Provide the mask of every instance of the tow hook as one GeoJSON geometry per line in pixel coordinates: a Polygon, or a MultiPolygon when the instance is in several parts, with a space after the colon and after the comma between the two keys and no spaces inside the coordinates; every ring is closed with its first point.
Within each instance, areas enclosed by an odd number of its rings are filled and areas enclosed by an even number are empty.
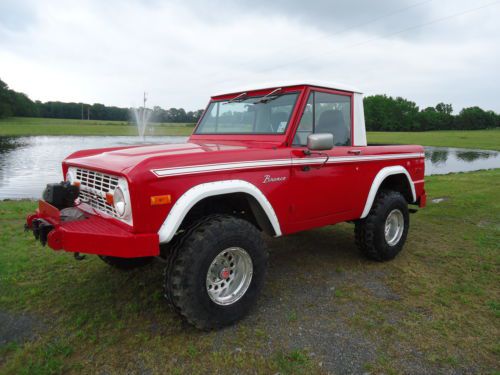
{"type": "Polygon", "coordinates": [[[42,219],[35,219],[32,223],[32,227],[33,233],[35,238],[41,242],[42,246],[44,246],[47,244],[47,240],[49,232],[55,228],[49,223],[42,219]]]}
{"type": "Polygon", "coordinates": [[[74,255],[75,260],[80,261],[85,259],[86,258],[85,255],[81,255],[79,252],[75,252],[74,255]]]}

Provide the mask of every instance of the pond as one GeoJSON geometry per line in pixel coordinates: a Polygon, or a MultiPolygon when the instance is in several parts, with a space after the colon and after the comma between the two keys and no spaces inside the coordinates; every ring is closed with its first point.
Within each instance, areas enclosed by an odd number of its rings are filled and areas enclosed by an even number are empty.
{"type": "MultiPolygon", "coordinates": [[[[188,137],[174,136],[161,136],[149,137],[143,142],[139,137],[125,136],[34,136],[32,137],[0,137],[0,199],[39,198],[44,187],[47,183],[60,181],[62,177],[61,162],[66,156],[77,150],[94,148],[151,143],[185,143],[188,137]]],[[[441,174],[471,171],[485,169],[500,168],[500,153],[495,151],[489,151],[449,148],[426,147],[426,175],[441,174]]]]}
{"type": "Polygon", "coordinates": [[[425,175],[433,175],[482,170],[500,168],[500,152],[485,150],[479,150],[456,148],[434,147],[425,147],[425,175]]]}
{"type": "Polygon", "coordinates": [[[58,182],[62,180],[61,161],[67,156],[77,150],[142,144],[147,143],[182,143],[187,141],[187,137],[177,136],[163,136],[147,137],[145,141],[136,136],[32,136],[30,137],[0,137],[0,199],[39,198],[46,184],[52,182],[58,182]]]}

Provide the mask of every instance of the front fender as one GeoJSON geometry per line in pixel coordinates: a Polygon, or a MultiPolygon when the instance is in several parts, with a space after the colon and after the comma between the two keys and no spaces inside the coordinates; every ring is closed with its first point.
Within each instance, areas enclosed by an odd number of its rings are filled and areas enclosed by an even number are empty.
{"type": "Polygon", "coordinates": [[[225,180],[200,184],[191,188],[182,195],[176,202],[165,219],[158,232],[160,243],[167,243],[172,239],[182,223],[185,217],[196,203],[207,197],[216,196],[234,193],[245,193],[254,197],[266,214],[274,230],[276,237],[281,236],[281,231],[278,218],[271,204],[262,192],[255,185],[243,180],[225,180]]]}

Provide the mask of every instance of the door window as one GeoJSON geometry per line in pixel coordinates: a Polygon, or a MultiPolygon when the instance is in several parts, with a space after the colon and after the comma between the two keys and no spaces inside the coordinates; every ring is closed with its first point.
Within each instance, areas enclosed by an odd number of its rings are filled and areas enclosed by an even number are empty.
{"type": "Polygon", "coordinates": [[[296,133],[293,144],[303,146],[307,145],[307,135],[314,133],[331,133],[334,137],[334,144],[337,146],[347,146],[351,145],[351,100],[350,96],[317,92],[312,91],[309,97],[296,133]]]}

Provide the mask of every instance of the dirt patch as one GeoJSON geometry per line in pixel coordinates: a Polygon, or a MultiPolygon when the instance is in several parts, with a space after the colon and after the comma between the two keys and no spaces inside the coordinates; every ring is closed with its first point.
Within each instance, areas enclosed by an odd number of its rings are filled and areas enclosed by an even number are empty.
{"type": "Polygon", "coordinates": [[[443,196],[445,197],[440,197],[432,198],[431,201],[433,204],[437,204],[448,201],[450,198],[451,197],[443,196]]]}
{"type": "Polygon", "coordinates": [[[0,310],[0,346],[2,346],[11,343],[18,343],[18,344],[35,339],[40,331],[45,327],[38,317],[23,313],[13,313],[0,310]]]}

